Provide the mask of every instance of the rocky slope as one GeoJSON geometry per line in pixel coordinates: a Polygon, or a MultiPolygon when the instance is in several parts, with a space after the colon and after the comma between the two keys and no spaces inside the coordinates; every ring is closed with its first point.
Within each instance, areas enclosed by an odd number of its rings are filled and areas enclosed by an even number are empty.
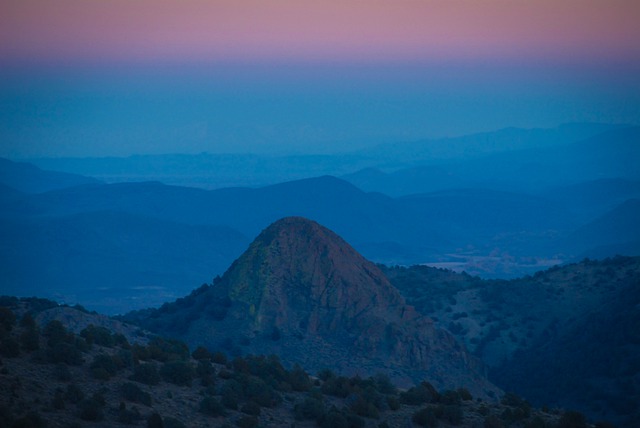
{"type": "Polygon", "coordinates": [[[637,403],[640,396],[640,361],[637,357],[640,343],[636,332],[640,323],[640,257],[616,257],[600,261],[586,260],[579,263],[555,267],[530,276],[508,281],[488,280],[424,266],[382,268],[390,280],[419,311],[435,320],[438,325],[450,331],[491,368],[490,379],[506,390],[525,396],[536,404],[577,408],[595,418],[612,420],[621,426],[636,427],[640,418],[637,403]]]}
{"type": "Polygon", "coordinates": [[[488,398],[500,391],[486,380],[481,362],[469,354],[449,332],[435,326],[430,318],[420,315],[403,298],[375,265],[365,259],[336,234],[314,222],[303,218],[291,217],[276,222],[263,231],[226,273],[211,286],[201,287],[189,296],[155,310],[134,313],[125,318],[156,332],[182,338],[192,345],[201,343],[211,348],[239,353],[278,354],[287,365],[297,363],[315,372],[328,367],[346,373],[367,376],[383,371],[401,385],[428,379],[441,389],[464,385],[475,395],[488,398]]]}
{"type": "Polygon", "coordinates": [[[11,428],[38,427],[115,427],[138,426],[174,428],[199,427],[339,427],[358,428],[427,426],[458,427],[502,426],[566,428],[571,421],[585,422],[584,416],[573,412],[535,410],[520,397],[508,393],[498,404],[475,399],[466,389],[438,391],[426,381],[399,392],[384,375],[368,378],[344,376],[325,370],[317,378],[311,377],[299,366],[287,371],[276,357],[252,356],[229,358],[221,352],[212,353],[199,346],[191,353],[184,343],[151,335],[106,317],[40,299],[21,299],[0,296],[0,426],[11,428]],[[134,333],[130,340],[121,333],[134,333]]]}

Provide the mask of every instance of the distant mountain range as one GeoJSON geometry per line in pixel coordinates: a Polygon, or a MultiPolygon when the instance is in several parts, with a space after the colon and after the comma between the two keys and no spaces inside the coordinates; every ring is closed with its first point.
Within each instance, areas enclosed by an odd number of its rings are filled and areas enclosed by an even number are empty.
{"type": "Polygon", "coordinates": [[[76,174],[43,170],[29,163],[19,162],[14,162],[7,159],[0,158],[0,182],[3,185],[25,193],[37,193],[77,186],[87,184],[99,184],[99,180],[85,176],[76,174]]]}
{"type": "MultiPolygon", "coordinates": [[[[286,182],[259,188],[227,188],[210,191],[151,182],[105,184],[91,178],[45,171],[31,165],[3,160],[0,164],[0,268],[3,289],[10,293],[39,294],[44,289],[47,297],[82,303],[110,314],[142,307],[145,290],[158,289],[156,302],[179,295],[221,273],[249,245],[249,239],[278,218],[300,215],[323,223],[341,235],[368,259],[389,265],[431,264],[489,277],[517,277],[559,263],[590,257],[640,254],[638,231],[640,180],[631,179],[631,166],[619,168],[626,176],[589,180],[567,185],[548,185],[526,192],[483,187],[455,187],[397,197],[362,190],[340,178],[324,176],[286,182]],[[87,292],[98,287],[103,293],[87,292]]],[[[565,144],[552,150],[574,152],[579,147],[599,148],[577,158],[602,159],[605,168],[632,163],[636,156],[636,128],[612,129],[583,142],[565,144]],[[607,141],[615,153],[605,155],[607,141]]],[[[403,176],[417,189],[437,185],[420,174],[403,176]]],[[[488,158],[478,157],[472,162],[516,155],[514,151],[503,151],[488,158]]],[[[520,132],[512,129],[504,135],[520,132]]]]}
{"type": "Polygon", "coordinates": [[[637,145],[640,128],[605,124],[575,123],[548,129],[531,129],[509,128],[496,131],[457,137],[379,145],[368,149],[355,152],[320,155],[307,154],[280,156],[245,154],[193,154],[137,155],[124,158],[111,157],[99,158],[44,158],[26,160],[44,169],[86,175],[110,182],[160,181],[167,184],[214,189],[229,187],[260,187],[278,183],[325,175],[343,177],[365,191],[375,191],[394,196],[433,191],[456,187],[479,187],[518,191],[546,185],[565,185],[592,179],[625,177],[640,180],[640,174],[635,166],[639,156],[637,145]]]}
{"type": "MultiPolygon", "coordinates": [[[[572,139],[571,135],[563,135],[560,127],[555,133],[532,130],[532,134],[539,136],[533,140],[536,144],[507,144],[512,137],[517,142],[529,135],[521,130],[514,130],[482,135],[489,143],[483,144],[479,135],[477,141],[469,138],[460,148],[458,157],[445,157],[436,153],[432,159],[427,155],[420,155],[420,146],[414,148],[418,151],[410,158],[410,145],[402,145],[407,153],[407,162],[395,168],[388,168],[378,165],[347,174],[342,177],[365,191],[374,191],[396,196],[463,187],[476,188],[487,188],[520,192],[538,192],[546,188],[575,185],[584,181],[617,179],[622,178],[635,181],[640,180],[640,173],[636,165],[640,160],[640,127],[611,129],[584,139],[572,139]],[[478,154],[473,145],[492,147],[495,138],[506,146],[501,150],[485,150],[478,154]],[[464,150],[468,150],[472,154],[465,157],[464,150]]],[[[455,141],[441,141],[442,147],[457,146],[455,141]]],[[[388,158],[395,157],[392,150],[388,158]]]]}

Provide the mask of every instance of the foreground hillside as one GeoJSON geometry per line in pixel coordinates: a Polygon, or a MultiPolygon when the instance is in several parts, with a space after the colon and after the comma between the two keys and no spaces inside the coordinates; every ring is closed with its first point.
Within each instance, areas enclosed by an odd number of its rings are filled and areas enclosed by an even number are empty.
{"type": "Polygon", "coordinates": [[[601,261],[585,260],[579,263],[552,268],[533,275],[510,281],[488,280],[424,266],[382,268],[392,283],[416,309],[437,321],[438,325],[450,331],[491,368],[490,379],[504,389],[517,392],[539,405],[546,404],[577,408],[597,418],[605,418],[630,427],[637,426],[640,422],[637,404],[640,400],[640,340],[637,333],[640,329],[640,258],[618,257],[601,261]]]}
{"type": "Polygon", "coordinates": [[[276,356],[248,356],[231,358],[219,351],[212,352],[201,347],[190,350],[181,342],[149,335],[137,329],[96,314],[88,314],[80,308],[61,307],[47,300],[1,297],[0,305],[0,427],[108,427],[131,426],[166,427],[314,427],[408,427],[412,426],[441,427],[588,427],[583,416],[577,412],[545,411],[534,410],[526,401],[512,394],[503,395],[500,403],[476,399],[464,388],[439,392],[426,381],[399,392],[384,375],[344,377],[325,369],[315,377],[309,376],[300,366],[284,367],[276,356]]]}

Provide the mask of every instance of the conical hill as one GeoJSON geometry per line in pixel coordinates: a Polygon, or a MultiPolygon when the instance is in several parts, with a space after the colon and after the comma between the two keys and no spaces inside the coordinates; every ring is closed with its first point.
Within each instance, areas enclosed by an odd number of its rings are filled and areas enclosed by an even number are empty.
{"type": "Polygon", "coordinates": [[[287,364],[297,363],[311,372],[327,368],[339,373],[367,377],[383,371],[398,383],[407,385],[427,379],[439,388],[466,387],[476,395],[487,398],[499,390],[485,379],[481,363],[469,354],[450,333],[435,326],[429,318],[419,315],[403,298],[376,266],[364,258],[339,236],[315,222],[301,217],[288,217],[275,222],[264,230],[232,265],[225,274],[210,286],[203,286],[188,296],[147,315],[145,326],[186,340],[192,347],[201,344],[233,354],[276,354],[287,364]]]}

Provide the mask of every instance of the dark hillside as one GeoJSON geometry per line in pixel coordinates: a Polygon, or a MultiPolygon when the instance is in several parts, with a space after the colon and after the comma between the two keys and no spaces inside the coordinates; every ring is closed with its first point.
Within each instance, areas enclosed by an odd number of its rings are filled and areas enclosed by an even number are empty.
{"type": "Polygon", "coordinates": [[[545,412],[534,409],[524,400],[512,394],[503,395],[500,403],[477,400],[464,387],[440,392],[425,380],[406,390],[397,390],[384,375],[347,377],[330,370],[324,370],[316,377],[310,377],[301,366],[285,367],[276,356],[250,355],[232,358],[220,350],[210,350],[200,347],[190,349],[182,342],[152,335],[133,327],[102,316],[41,299],[20,299],[4,296],[0,300],[0,426],[9,428],[90,426],[106,428],[136,426],[180,428],[187,427],[279,427],[288,426],[333,428],[337,427],[356,428],[430,426],[470,428],[480,426],[539,426],[565,428],[562,424],[571,419],[585,420],[583,416],[574,412],[545,412]]]}
{"type": "Polygon", "coordinates": [[[101,182],[96,179],[80,175],[62,172],[56,172],[43,170],[29,163],[19,162],[14,162],[8,159],[0,158],[0,184],[7,186],[26,193],[38,193],[88,184],[96,184],[101,182]]]}
{"type": "Polygon", "coordinates": [[[594,253],[603,252],[603,246],[610,251],[615,251],[616,247],[628,255],[640,255],[640,220],[640,199],[629,199],[591,222],[579,228],[567,237],[565,245],[576,253],[578,248],[584,249],[583,254],[590,255],[594,253]]]}
{"type": "Polygon", "coordinates": [[[531,398],[536,403],[577,408],[595,418],[610,419],[633,428],[637,416],[626,403],[638,396],[640,389],[635,379],[640,375],[640,367],[636,363],[637,346],[635,332],[640,321],[638,294],[640,287],[640,257],[617,257],[600,261],[585,260],[579,263],[555,267],[520,279],[487,281],[464,274],[423,266],[382,268],[392,283],[416,309],[435,320],[437,324],[449,330],[475,354],[491,367],[491,379],[503,388],[531,398]]]}

